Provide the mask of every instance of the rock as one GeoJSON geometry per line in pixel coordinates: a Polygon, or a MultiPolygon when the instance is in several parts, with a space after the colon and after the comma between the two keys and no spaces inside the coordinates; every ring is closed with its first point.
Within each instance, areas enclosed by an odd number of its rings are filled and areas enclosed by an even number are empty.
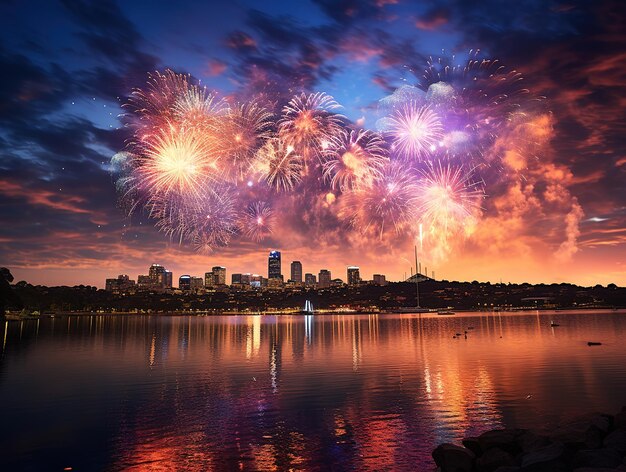
{"type": "Polygon", "coordinates": [[[565,446],[561,443],[557,442],[535,450],[525,454],[522,457],[521,470],[525,472],[549,472],[566,471],[567,469],[564,459],[564,455],[566,451],[565,446]]]}
{"type": "Polygon", "coordinates": [[[473,452],[476,456],[480,456],[482,453],[482,449],[481,449],[479,441],[477,437],[468,437],[462,440],[462,442],[463,446],[473,452]]]}
{"type": "Polygon", "coordinates": [[[584,441],[586,449],[597,449],[602,447],[604,437],[606,434],[599,428],[595,424],[591,424],[585,433],[585,441],[584,441]]]}
{"type": "Polygon", "coordinates": [[[550,435],[554,440],[574,446],[576,448],[589,448],[585,444],[587,437],[587,432],[592,425],[599,429],[604,435],[608,431],[610,423],[608,419],[605,415],[595,414],[591,414],[578,417],[558,426],[550,435]]]}
{"type": "Polygon", "coordinates": [[[574,469],[573,468],[574,472],[614,472],[619,469],[612,468],[594,467],[585,467],[581,468],[574,469]]]}
{"type": "Polygon", "coordinates": [[[432,454],[434,460],[437,466],[440,467],[442,472],[472,472],[475,459],[475,454],[467,448],[447,443],[437,446],[432,454]]]}
{"type": "Polygon", "coordinates": [[[573,459],[573,465],[574,469],[582,467],[597,467],[614,468],[618,466],[623,462],[620,454],[616,450],[605,448],[603,449],[594,449],[577,451],[573,459]]]}
{"type": "Polygon", "coordinates": [[[501,466],[509,466],[513,465],[513,457],[507,452],[497,447],[491,447],[478,458],[476,462],[478,472],[493,472],[501,466]]]}
{"type": "Polygon", "coordinates": [[[621,411],[614,416],[614,428],[617,429],[626,430],[626,405],[624,408],[623,406],[622,411],[621,411]]]}
{"type": "Polygon", "coordinates": [[[604,446],[608,448],[614,449],[621,453],[626,453],[626,430],[616,430],[611,433],[604,438],[604,446]]]}
{"type": "Polygon", "coordinates": [[[485,432],[478,437],[479,444],[483,453],[487,451],[492,447],[496,447],[514,456],[521,452],[521,448],[517,442],[518,437],[524,434],[527,430],[515,429],[505,429],[503,430],[493,430],[485,432]]]}
{"type": "Polygon", "coordinates": [[[532,451],[539,448],[547,446],[551,443],[550,439],[546,436],[536,434],[531,431],[525,431],[522,435],[518,437],[517,441],[519,445],[524,453],[532,451]]]}

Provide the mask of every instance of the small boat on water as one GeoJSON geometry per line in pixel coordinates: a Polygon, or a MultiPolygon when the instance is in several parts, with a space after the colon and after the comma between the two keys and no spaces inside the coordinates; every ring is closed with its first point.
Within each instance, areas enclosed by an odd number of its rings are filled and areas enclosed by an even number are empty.
{"type": "Polygon", "coordinates": [[[553,321],[552,320],[550,326],[553,327],[558,327],[561,325],[557,323],[556,323],[553,321]]]}

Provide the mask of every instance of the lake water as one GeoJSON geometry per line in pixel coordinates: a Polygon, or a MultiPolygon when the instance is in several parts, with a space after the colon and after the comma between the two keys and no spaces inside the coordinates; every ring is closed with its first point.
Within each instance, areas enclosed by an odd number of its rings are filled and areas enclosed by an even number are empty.
{"type": "Polygon", "coordinates": [[[617,412],[626,401],[626,312],[472,313],[451,316],[421,315],[247,316],[219,317],[119,316],[78,316],[5,323],[0,328],[2,351],[0,363],[0,470],[6,470],[179,470],[433,470],[431,451],[440,442],[456,441],[492,428],[510,425],[543,428],[568,417],[593,411],[617,412]],[[602,346],[587,346],[587,341],[602,341],[602,346]],[[551,319],[561,325],[551,329],[551,319]]]}

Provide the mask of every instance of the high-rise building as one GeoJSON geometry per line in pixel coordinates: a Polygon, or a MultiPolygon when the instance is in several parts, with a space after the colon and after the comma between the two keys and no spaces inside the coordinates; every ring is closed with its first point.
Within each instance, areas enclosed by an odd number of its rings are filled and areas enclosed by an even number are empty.
{"type": "Polygon", "coordinates": [[[116,278],[110,278],[106,279],[105,290],[111,292],[119,294],[127,291],[135,287],[135,281],[130,279],[128,275],[120,275],[116,278]]]}
{"type": "Polygon", "coordinates": [[[151,265],[149,269],[149,275],[153,288],[164,288],[164,274],[167,270],[161,265],[156,263],[151,265]]]}
{"type": "Polygon", "coordinates": [[[348,266],[347,269],[347,281],[348,285],[358,285],[360,282],[360,274],[359,267],[355,266],[348,266]]]}
{"type": "Polygon", "coordinates": [[[214,279],[213,272],[206,272],[204,276],[204,285],[207,287],[211,287],[214,283],[214,279]]]}
{"type": "Polygon", "coordinates": [[[321,269],[318,276],[318,287],[321,288],[326,288],[330,287],[331,283],[331,274],[330,270],[325,269],[321,269]]]}
{"type": "Polygon", "coordinates": [[[242,282],[242,274],[240,273],[233,273],[231,277],[231,284],[241,284],[242,282]]]}
{"type": "Polygon", "coordinates": [[[282,278],[281,269],[281,252],[274,250],[269,253],[268,264],[268,279],[277,278],[282,278]]]}
{"type": "Polygon", "coordinates": [[[305,285],[310,287],[315,285],[317,281],[315,275],[310,273],[306,273],[305,276],[305,285]]]}
{"type": "Polygon", "coordinates": [[[173,273],[170,271],[165,271],[163,274],[163,287],[167,289],[171,289],[173,286],[173,273]]]}
{"type": "Polygon", "coordinates": [[[381,274],[374,274],[373,277],[373,283],[376,285],[384,286],[387,285],[386,276],[381,274]]]}
{"type": "Polygon", "coordinates": [[[189,275],[181,275],[179,278],[179,289],[185,291],[190,291],[191,289],[191,276],[189,275]]]}
{"type": "Polygon", "coordinates": [[[190,280],[190,289],[193,291],[197,291],[203,288],[204,286],[203,280],[202,277],[198,277],[192,276],[190,280]]]}
{"type": "Polygon", "coordinates": [[[293,261],[291,264],[291,281],[298,283],[302,283],[302,265],[300,261],[293,261]]]}
{"type": "Polygon", "coordinates": [[[226,283],[226,268],[221,266],[215,266],[212,268],[213,280],[213,285],[225,285],[226,283]]]}
{"type": "Polygon", "coordinates": [[[152,281],[151,277],[148,275],[138,275],[137,285],[139,289],[146,290],[153,288],[152,281]]]}
{"type": "Polygon", "coordinates": [[[263,284],[263,278],[261,275],[257,274],[253,274],[251,275],[250,276],[250,285],[255,288],[261,288],[263,284]]]}

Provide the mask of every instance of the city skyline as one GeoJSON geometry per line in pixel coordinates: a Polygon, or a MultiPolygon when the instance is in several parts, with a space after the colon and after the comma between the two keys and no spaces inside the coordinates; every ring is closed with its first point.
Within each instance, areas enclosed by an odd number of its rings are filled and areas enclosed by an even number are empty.
{"type": "MultiPolygon", "coordinates": [[[[330,287],[331,281],[340,280],[347,285],[357,285],[363,282],[371,282],[379,285],[383,285],[390,281],[383,273],[373,273],[371,279],[362,278],[359,266],[349,265],[345,267],[345,277],[332,277],[332,271],[324,268],[319,268],[316,274],[304,273],[302,263],[296,259],[289,264],[290,277],[286,278],[281,272],[280,261],[277,266],[274,262],[281,257],[278,250],[269,251],[267,275],[248,271],[239,272],[235,271],[230,272],[230,283],[228,283],[228,268],[224,266],[214,266],[201,277],[184,271],[178,278],[178,289],[191,290],[196,280],[195,288],[200,288],[198,281],[203,279],[202,287],[218,286],[239,284],[243,282],[242,277],[246,277],[246,284],[250,284],[255,276],[267,282],[271,279],[280,279],[282,283],[295,283],[304,286],[318,286],[318,275],[322,282],[321,288],[330,287]],[[313,275],[314,279],[309,277],[305,278],[303,274],[307,276],[313,275]]],[[[173,284],[173,272],[166,269],[162,264],[153,263],[149,266],[148,275],[139,274],[134,279],[127,273],[122,273],[106,278],[105,288],[109,290],[109,283],[113,286],[117,283],[128,284],[130,281],[132,288],[137,282],[137,287],[170,289],[177,288],[173,284]]],[[[411,266],[410,275],[414,274],[414,268],[411,266]]],[[[421,274],[421,263],[417,267],[421,274]]],[[[400,281],[407,280],[404,276],[400,281]]]]}
{"type": "MultiPolygon", "coordinates": [[[[420,259],[442,279],[466,280],[626,285],[625,144],[620,122],[624,121],[620,37],[624,17],[619,2],[571,5],[525,4],[506,9],[490,3],[462,6],[444,0],[439,8],[398,2],[350,2],[334,5],[320,0],[291,5],[242,3],[218,7],[191,3],[184,8],[174,6],[64,1],[0,5],[7,27],[1,33],[3,70],[13,71],[2,82],[3,109],[0,113],[5,154],[0,172],[0,258],[18,280],[51,285],[86,283],[100,287],[109,274],[139,274],[155,259],[176,273],[203,273],[215,263],[263,274],[263,264],[255,255],[279,246],[286,260],[300,260],[304,267],[326,267],[335,273],[358,260],[362,273],[375,273],[382,266],[390,280],[399,280],[410,270],[413,244],[420,244],[420,259]],[[354,174],[338,174],[337,163],[325,167],[323,194],[310,185],[293,192],[262,189],[252,205],[244,197],[269,181],[257,178],[237,186],[239,229],[228,228],[229,245],[204,255],[178,234],[148,216],[151,206],[129,214],[131,203],[120,197],[119,167],[134,129],[125,121],[132,90],[149,87],[149,74],[180,74],[191,85],[198,83],[228,102],[248,102],[257,94],[275,98],[271,133],[276,135],[285,105],[299,93],[326,93],[342,106],[343,126],[385,133],[402,123],[402,114],[390,118],[383,109],[419,83],[421,72],[442,60],[460,66],[474,54],[520,76],[528,95],[519,94],[526,118],[523,129],[513,129],[508,112],[474,103],[475,117],[496,115],[481,121],[480,126],[500,126],[495,143],[478,133],[472,138],[480,156],[466,168],[481,173],[475,180],[442,166],[421,169],[417,175],[451,179],[472,203],[454,216],[450,238],[447,225],[421,226],[422,219],[440,220],[436,181],[422,178],[417,195],[431,200],[388,218],[371,231],[369,195],[355,184],[354,174]]],[[[426,154],[445,148],[448,157],[458,158],[459,130],[450,110],[438,110],[440,121],[427,109],[422,118],[434,125],[420,144],[398,141],[399,154],[412,153],[420,166],[426,154]]],[[[433,79],[420,96],[432,107],[440,106],[436,95],[450,90],[433,79]]],[[[329,147],[340,152],[341,129],[329,147]]],[[[370,179],[379,173],[380,159],[368,170],[370,179]]]]}

